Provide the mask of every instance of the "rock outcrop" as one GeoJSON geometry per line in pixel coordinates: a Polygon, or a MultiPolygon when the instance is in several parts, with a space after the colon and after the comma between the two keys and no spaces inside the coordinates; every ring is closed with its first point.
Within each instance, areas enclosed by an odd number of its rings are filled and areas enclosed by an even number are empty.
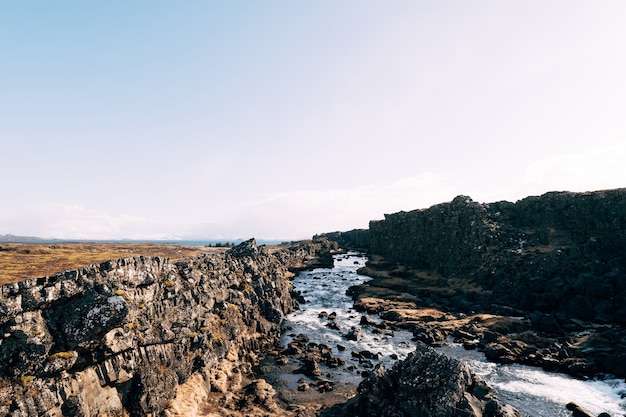
{"type": "Polygon", "coordinates": [[[603,323],[626,323],[626,189],[590,193],[549,193],[539,197],[529,197],[515,203],[502,202],[479,204],[464,196],[457,197],[451,202],[434,206],[428,209],[386,215],[385,220],[370,222],[368,243],[370,252],[384,257],[387,261],[398,262],[438,273],[444,276],[464,276],[478,281],[482,287],[494,291],[488,302],[511,305],[526,310],[537,310],[543,312],[563,312],[569,317],[603,323]]]}
{"type": "Polygon", "coordinates": [[[251,396],[258,413],[249,408],[248,415],[279,414],[268,401],[272,389],[261,381],[247,381],[251,367],[265,351],[274,346],[280,334],[280,323],[283,317],[297,306],[292,289],[290,269],[302,267],[330,249],[327,241],[299,243],[272,254],[251,240],[222,254],[209,254],[174,264],[167,259],[143,257],[114,260],[51,276],[0,286],[0,416],[160,416],[193,415],[212,397],[216,410],[227,402],[243,402],[233,392],[241,391],[243,396],[251,396]]]}
{"type": "Polygon", "coordinates": [[[439,204],[426,209],[385,215],[385,220],[370,222],[369,230],[359,230],[325,235],[349,247],[367,247],[371,257],[380,256],[377,266],[392,273],[383,285],[387,288],[400,283],[425,306],[433,306],[449,311],[470,314],[477,312],[513,316],[523,315],[531,321],[534,329],[549,336],[561,336],[567,333],[590,331],[589,336],[575,341],[577,351],[582,353],[590,362],[581,368],[576,360],[572,373],[592,374],[599,371],[626,377],[626,241],[626,188],[584,193],[554,192],[537,197],[529,197],[515,203],[505,202],[482,204],[460,195],[448,203],[439,204]]]}
{"type": "Polygon", "coordinates": [[[454,416],[481,417],[519,417],[520,415],[514,408],[503,404],[496,398],[492,389],[478,376],[471,372],[467,365],[437,352],[422,344],[418,344],[417,349],[404,360],[395,363],[387,372],[382,365],[378,365],[369,377],[362,381],[358,388],[358,394],[347,403],[329,410],[324,416],[328,417],[345,415],[364,417],[390,416],[399,417],[450,417],[454,416]]]}

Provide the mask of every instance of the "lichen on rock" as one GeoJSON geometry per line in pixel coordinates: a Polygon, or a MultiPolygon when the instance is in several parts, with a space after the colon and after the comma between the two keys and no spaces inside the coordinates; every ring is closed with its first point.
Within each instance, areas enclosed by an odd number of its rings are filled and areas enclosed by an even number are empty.
{"type": "Polygon", "coordinates": [[[224,390],[223,408],[236,390],[267,405],[262,412],[267,413],[271,391],[259,381],[247,395],[243,385],[254,362],[275,344],[280,334],[280,321],[298,305],[292,296],[291,269],[301,267],[329,249],[328,243],[306,241],[292,245],[272,254],[251,240],[225,253],[210,253],[173,264],[169,259],[144,257],[118,259],[47,277],[0,286],[0,416],[94,416],[98,415],[139,416],[176,415],[175,408],[193,414],[214,391],[224,390]],[[180,396],[191,390],[196,393],[197,404],[194,412],[180,396]]]}

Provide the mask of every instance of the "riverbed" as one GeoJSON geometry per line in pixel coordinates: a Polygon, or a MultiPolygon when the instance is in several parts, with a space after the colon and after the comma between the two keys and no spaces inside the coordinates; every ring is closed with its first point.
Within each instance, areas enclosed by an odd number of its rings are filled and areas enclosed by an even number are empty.
{"type": "MultiPolygon", "coordinates": [[[[301,305],[299,310],[289,315],[284,325],[288,330],[283,337],[283,343],[287,343],[295,334],[306,334],[312,342],[332,345],[334,355],[346,359],[346,365],[338,369],[323,369],[324,373],[338,383],[359,383],[362,373],[380,361],[390,368],[395,360],[405,358],[415,347],[411,332],[385,330],[373,332],[374,326],[363,326],[363,337],[359,340],[348,340],[346,336],[352,328],[359,328],[364,313],[353,311],[352,300],[345,292],[349,287],[367,282],[371,278],[357,274],[357,269],[365,265],[367,257],[354,251],[347,254],[334,256],[334,268],[321,268],[300,273],[294,280],[295,289],[300,291],[306,302],[301,305]],[[363,362],[353,357],[352,351],[368,351],[379,355],[379,359],[363,362]],[[334,320],[327,319],[333,313],[337,314],[334,320]],[[329,327],[330,321],[335,323],[329,327]]],[[[581,381],[562,374],[545,372],[541,369],[518,365],[497,365],[486,361],[481,352],[464,350],[462,346],[450,343],[440,351],[465,362],[495,389],[499,398],[517,408],[523,416],[572,416],[564,406],[572,400],[597,415],[603,411],[614,417],[626,415],[626,382],[616,379],[581,381]]],[[[382,321],[376,316],[369,315],[369,320],[376,322],[382,321]]]]}

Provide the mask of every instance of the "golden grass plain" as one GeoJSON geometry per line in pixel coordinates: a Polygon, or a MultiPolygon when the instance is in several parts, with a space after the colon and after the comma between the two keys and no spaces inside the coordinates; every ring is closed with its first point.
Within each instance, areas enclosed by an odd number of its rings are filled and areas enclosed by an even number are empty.
{"type": "Polygon", "coordinates": [[[13,282],[53,275],[59,272],[76,269],[91,264],[96,264],[113,259],[143,256],[153,256],[164,257],[176,261],[186,258],[192,258],[211,251],[222,251],[226,249],[202,246],[188,246],[152,243],[116,243],[100,242],[36,243],[2,243],[0,245],[0,285],[13,282]]]}

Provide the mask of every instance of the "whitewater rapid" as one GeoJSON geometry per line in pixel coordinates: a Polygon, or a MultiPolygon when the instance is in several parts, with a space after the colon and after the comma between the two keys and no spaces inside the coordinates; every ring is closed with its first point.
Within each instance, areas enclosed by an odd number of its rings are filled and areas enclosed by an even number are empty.
{"type": "MultiPolygon", "coordinates": [[[[344,337],[352,327],[361,327],[359,323],[364,313],[353,311],[352,299],[345,294],[348,287],[369,281],[369,277],[358,275],[356,270],[365,265],[367,257],[354,251],[344,255],[334,255],[334,267],[301,272],[294,280],[295,289],[300,291],[306,302],[301,305],[299,310],[289,315],[283,325],[288,329],[283,336],[282,342],[287,344],[295,334],[306,334],[312,342],[332,345],[334,355],[346,359],[347,365],[339,369],[322,369],[338,382],[358,383],[361,378],[360,372],[370,369],[371,364],[364,364],[352,356],[352,351],[369,351],[380,356],[380,360],[372,360],[373,365],[381,361],[389,368],[396,359],[403,359],[416,347],[410,332],[385,330],[380,334],[374,334],[371,327],[363,327],[363,338],[358,341],[348,340],[344,337]],[[336,313],[335,322],[340,329],[328,327],[329,321],[324,314],[336,313]],[[336,349],[339,344],[344,350],[336,349]]],[[[572,415],[564,406],[572,400],[595,414],[606,412],[615,417],[626,416],[626,385],[625,381],[617,379],[581,381],[562,374],[546,372],[540,369],[519,365],[498,365],[485,361],[483,354],[477,351],[466,351],[461,345],[451,344],[440,351],[465,362],[494,388],[501,400],[514,406],[525,416],[557,416],[568,417],[572,415]]],[[[369,320],[380,322],[378,317],[370,315],[369,320]]]]}

